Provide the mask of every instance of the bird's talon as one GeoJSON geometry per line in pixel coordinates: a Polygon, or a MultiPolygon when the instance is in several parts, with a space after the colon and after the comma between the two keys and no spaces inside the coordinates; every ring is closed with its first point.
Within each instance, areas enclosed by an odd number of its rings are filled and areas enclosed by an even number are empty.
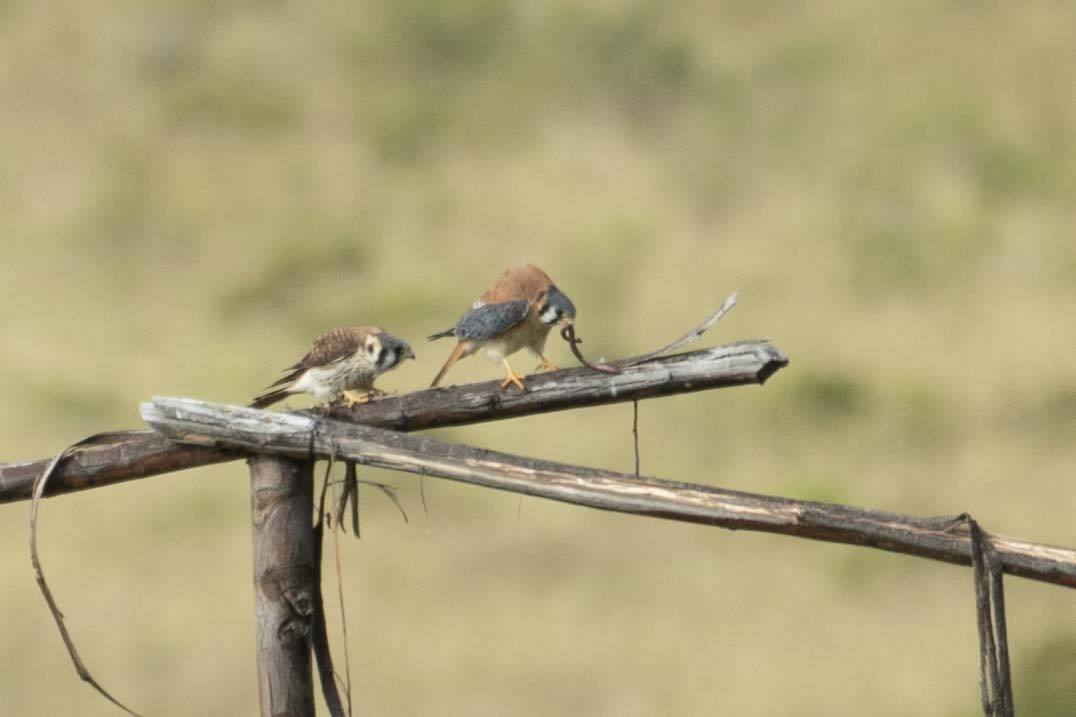
{"type": "Polygon", "coordinates": [[[503,389],[507,388],[509,384],[515,384],[521,391],[525,392],[526,390],[523,381],[523,377],[516,373],[511,367],[505,358],[502,361],[507,373],[507,377],[501,382],[501,388],[503,389]]]}
{"type": "Polygon", "coordinates": [[[509,385],[514,384],[522,391],[525,393],[526,389],[521,377],[517,375],[512,375],[501,381],[501,389],[506,389],[509,385]]]}
{"type": "Polygon", "coordinates": [[[356,405],[368,402],[375,397],[375,390],[371,390],[363,393],[349,390],[343,392],[344,403],[347,408],[351,408],[356,405]]]}
{"type": "Polygon", "coordinates": [[[548,360],[543,357],[541,361],[536,368],[536,371],[541,370],[552,371],[559,370],[559,366],[548,360]]]}

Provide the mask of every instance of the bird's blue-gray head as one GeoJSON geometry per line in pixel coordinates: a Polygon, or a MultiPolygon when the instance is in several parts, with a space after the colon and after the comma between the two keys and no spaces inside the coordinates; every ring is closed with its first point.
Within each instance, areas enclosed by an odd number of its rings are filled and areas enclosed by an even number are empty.
{"type": "Polygon", "coordinates": [[[570,299],[555,286],[551,285],[540,299],[538,310],[538,316],[542,323],[552,326],[556,324],[571,325],[576,315],[576,310],[570,299]]]}
{"type": "Polygon", "coordinates": [[[367,345],[367,352],[379,372],[384,372],[396,367],[399,363],[408,358],[414,359],[415,355],[408,343],[387,332],[382,331],[372,336],[367,345]]]}

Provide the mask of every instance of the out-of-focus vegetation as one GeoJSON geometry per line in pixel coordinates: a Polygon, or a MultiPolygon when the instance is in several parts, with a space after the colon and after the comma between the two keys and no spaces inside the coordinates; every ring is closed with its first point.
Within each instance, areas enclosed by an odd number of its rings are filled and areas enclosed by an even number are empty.
{"type": "MultiPolygon", "coordinates": [[[[647,402],[641,406],[642,470],[656,476],[924,514],[971,512],[990,530],[1074,546],[1076,354],[1076,8],[1060,3],[621,2],[163,3],[30,3],[0,3],[0,229],[4,238],[0,277],[0,460],[43,457],[88,432],[139,425],[137,404],[153,393],[245,402],[333,324],[378,322],[413,341],[419,358],[381,382],[396,391],[427,385],[449,348],[420,338],[447,325],[505,266],[532,260],[547,269],[576,303],[588,353],[612,356],[649,349],[684,331],[734,289],[742,302],[706,339],[771,336],[793,361],[767,385],[647,402]]],[[[411,523],[374,492],[363,502],[364,538],[342,544],[355,699],[366,714],[773,714],[974,715],[979,708],[972,580],[966,570],[858,549],[649,521],[524,499],[509,496],[427,480],[430,516],[423,517],[412,477],[377,475],[399,487],[411,523]]],[[[108,688],[146,714],[251,714],[257,710],[245,468],[237,463],[48,501],[41,522],[44,565],[85,659],[108,688]]],[[[26,553],[27,505],[1,506],[0,702],[11,715],[115,714],[76,679],[33,582],[26,553]]],[[[1064,715],[1073,703],[1072,594],[1011,578],[1006,585],[1018,711],[1064,715]]],[[[588,465],[631,468],[630,406],[618,406],[442,432],[443,438],[588,465]]],[[[454,381],[496,377],[500,369],[470,358],[449,374],[454,381]]]]}

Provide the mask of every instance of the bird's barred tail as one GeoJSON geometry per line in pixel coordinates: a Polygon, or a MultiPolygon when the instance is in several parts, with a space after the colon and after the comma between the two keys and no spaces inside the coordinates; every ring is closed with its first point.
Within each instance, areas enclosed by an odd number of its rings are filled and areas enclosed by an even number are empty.
{"type": "Polygon", "coordinates": [[[288,388],[283,388],[277,390],[271,391],[256,397],[248,407],[257,409],[263,409],[283,399],[289,395],[288,388]]]}
{"type": "Polygon", "coordinates": [[[435,340],[455,335],[455,329],[454,327],[447,330],[436,333],[427,337],[427,340],[435,340]]]}
{"type": "Polygon", "coordinates": [[[430,386],[435,388],[440,382],[451,366],[463,355],[466,345],[464,342],[459,342],[456,346],[441,369],[436,376],[430,386]]]}

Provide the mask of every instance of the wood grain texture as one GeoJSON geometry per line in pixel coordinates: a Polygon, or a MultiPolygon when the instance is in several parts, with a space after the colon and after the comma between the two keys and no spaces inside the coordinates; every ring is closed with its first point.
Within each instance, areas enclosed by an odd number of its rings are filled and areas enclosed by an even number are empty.
{"type": "Polygon", "coordinates": [[[259,695],[262,717],[311,717],[315,714],[311,661],[311,626],[316,603],[316,571],[312,519],[313,493],[312,462],[257,454],[249,459],[251,479],[254,587],[259,695]]]}
{"type": "MultiPolygon", "coordinates": [[[[527,377],[527,392],[501,388],[498,380],[386,396],[351,408],[336,406],[324,414],[339,420],[402,431],[462,425],[575,408],[644,399],[666,395],[748,384],[760,384],[789,362],[783,351],[765,341],[751,340],[656,359],[628,367],[614,375],[583,368],[566,369],[527,377]]],[[[172,443],[150,430],[134,430],[105,434],[92,446],[78,450],[61,464],[50,481],[46,497],[244,457],[241,453],[172,443]]],[[[45,469],[50,459],[0,465],[0,503],[29,499],[34,479],[45,469]]],[[[324,415],[310,410],[289,415],[324,415]]]]}
{"type": "MultiPolygon", "coordinates": [[[[331,455],[363,464],[453,480],[602,509],[738,529],[771,532],[805,538],[865,546],[964,565],[971,565],[971,542],[963,516],[917,517],[828,503],[781,498],[587,468],[522,457],[308,415],[270,413],[185,399],[159,398],[141,407],[144,420],[172,440],[197,445],[302,458],[324,458],[331,455]]],[[[1048,546],[1014,538],[990,536],[998,557],[1006,573],[1076,588],[1076,550],[1048,546]]]]}

